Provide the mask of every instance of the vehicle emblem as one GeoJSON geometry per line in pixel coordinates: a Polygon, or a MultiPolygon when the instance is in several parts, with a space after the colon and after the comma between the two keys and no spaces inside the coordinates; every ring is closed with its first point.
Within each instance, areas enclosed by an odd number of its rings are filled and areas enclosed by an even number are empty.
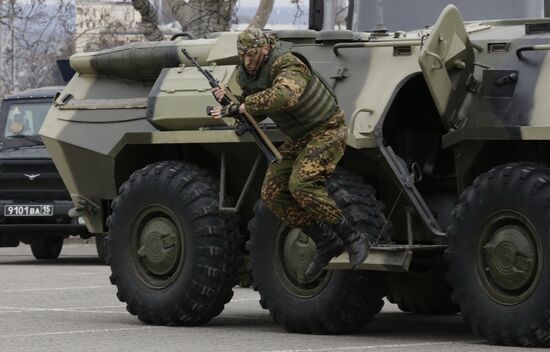
{"type": "Polygon", "coordinates": [[[24,176],[25,176],[30,180],[32,181],[33,180],[40,176],[40,174],[24,174],[24,176]]]}

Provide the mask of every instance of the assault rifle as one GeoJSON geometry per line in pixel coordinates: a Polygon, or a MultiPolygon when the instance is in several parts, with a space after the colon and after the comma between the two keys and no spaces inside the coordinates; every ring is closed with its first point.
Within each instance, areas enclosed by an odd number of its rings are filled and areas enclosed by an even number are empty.
{"type": "MultiPolygon", "coordinates": [[[[247,132],[251,133],[256,143],[269,162],[270,163],[278,162],[282,160],[282,157],[276,148],[269,139],[268,137],[256,121],[248,112],[246,112],[235,117],[239,125],[241,125],[244,130],[241,134],[247,132]]],[[[202,68],[193,57],[189,55],[185,48],[181,48],[182,51],[186,58],[190,60],[193,65],[197,67],[198,71],[204,75],[212,88],[221,87],[219,81],[209,71],[202,68]]],[[[220,103],[223,105],[227,105],[231,103],[240,104],[238,100],[230,90],[226,88],[226,92],[224,97],[220,103]]],[[[210,107],[207,107],[207,113],[209,113],[210,107]]],[[[239,127],[236,131],[240,131],[239,127]]]]}

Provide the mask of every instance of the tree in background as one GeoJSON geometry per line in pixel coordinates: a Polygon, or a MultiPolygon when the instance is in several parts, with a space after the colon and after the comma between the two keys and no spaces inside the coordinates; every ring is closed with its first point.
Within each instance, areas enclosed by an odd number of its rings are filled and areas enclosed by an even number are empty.
{"type": "MultiPolygon", "coordinates": [[[[161,40],[159,35],[152,36],[148,34],[152,31],[158,31],[159,21],[157,12],[161,12],[164,18],[178,22],[183,32],[188,32],[199,38],[205,37],[213,32],[230,30],[232,25],[238,23],[236,13],[238,0],[164,0],[161,8],[155,9],[149,0],[132,0],[135,9],[143,15],[142,24],[143,32],[148,40],[161,40]]],[[[275,0],[259,0],[255,15],[250,19],[249,26],[264,28],[272,12],[275,0]]],[[[339,29],[346,28],[348,0],[336,0],[336,24],[339,29]]],[[[293,23],[305,14],[303,0],[286,0],[296,7],[293,23]]]]}
{"type": "Polygon", "coordinates": [[[293,24],[295,24],[298,19],[299,18],[304,15],[303,5],[303,1],[301,0],[291,0],[291,3],[296,6],[296,11],[294,17],[293,24]]]}
{"type": "Polygon", "coordinates": [[[348,9],[349,1],[347,0],[336,0],[336,18],[335,22],[338,29],[346,29],[347,27],[348,19],[347,20],[348,13],[348,9]]]}
{"type": "Polygon", "coordinates": [[[148,0],[132,0],[133,7],[141,14],[141,22],[139,23],[139,27],[141,31],[144,35],[146,40],[151,41],[159,41],[165,39],[163,34],[158,27],[159,23],[158,13],[157,11],[148,0]]]}
{"type": "Polygon", "coordinates": [[[213,32],[228,31],[235,18],[235,7],[238,0],[164,0],[169,7],[174,18],[181,25],[182,31],[191,33],[198,38],[202,38],[213,32]]]}
{"type": "Polygon", "coordinates": [[[0,2],[0,78],[0,95],[4,96],[23,89],[48,85],[61,84],[62,80],[57,68],[55,60],[59,57],[67,56],[74,51],[72,36],[74,29],[74,5],[68,0],[30,0],[24,1],[8,0],[0,2]]]}
{"type": "Polygon", "coordinates": [[[126,44],[130,42],[141,41],[144,39],[144,35],[139,32],[138,28],[144,29],[140,22],[142,18],[134,9],[131,3],[122,1],[98,1],[76,0],[76,29],[74,34],[75,48],[76,52],[83,52],[96,51],[126,44]]]}
{"type": "MultiPolygon", "coordinates": [[[[157,9],[151,5],[150,0],[132,0],[132,5],[141,13],[141,22],[139,17],[127,21],[127,16],[113,16],[109,9],[101,8],[101,4],[95,9],[76,6],[73,0],[0,0],[0,74],[2,78],[0,82],[0,96],[30,88],[63,83],[55,62],[59,58],[67,58],[74,52],[79,41],[85,45],[77,51],[93,51],[112,47],[145,38],[149,40],[161,40],[165,37],[158,27],[159,22],[157,9]],[[93,16],[86,17],[86,12],[96,11],[93,16]],[[143,36],[136,33],[135,28],[142,30],[143,36]],[[80,16],[86,20],[76,21],[76,16],[80,16]],[[122,23],[121,19],[132,24],[122,23]]],[[[180,24],[183,31],[189,32],[200,38],[217,31],[227,31],[237,20],[235,13],[238,0],[164,0],[165,6],[171,10],[169,15],[180,24]]],[[[251,23],[259,27],[264,27],[273,9],[274,0],[260,0],[256,14],[251,23]]],[[[297,12],[302,10],[303,0],[287,0],[297,6],[297,12]]]]}
{"type": "MultiPolygon", "coordinates": [[[[253,27],[264,28],[270,16],[273,9],[274,4],[274,0],[261,0],[259,4],[255,15],[249,24],[249,27],[253,27]]],[[[292,2],[300,3],[298,0],[292,0],[292,2]]]]}

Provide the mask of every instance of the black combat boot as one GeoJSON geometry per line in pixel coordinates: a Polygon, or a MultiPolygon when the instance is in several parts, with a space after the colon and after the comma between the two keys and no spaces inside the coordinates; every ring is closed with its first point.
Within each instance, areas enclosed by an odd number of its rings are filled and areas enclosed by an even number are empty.
{"type": "Polygon", "coordinates": [[[305,270],[305,278],[309,280],[315,278],[331,260],[333,258],[339,255],[344,251],[344,247],[343,243],[336,233],[326,225],[317,222],[302,230],[315,242],[317,248],[314,257],[312,261],[305,270]]]}
{"type": "MultiPolygon", "coordinates": [[[[358,265],[364,262],[368,255],[369,244],[366,238],[350,224],[348,220],[344,218],[341,223],[335,225],[331,225],[331,227],[340,237],[349,256],[350,263],[354,268],[358,265]]],[[[363,235],[368,237],[368,233],[363,235]]]]}

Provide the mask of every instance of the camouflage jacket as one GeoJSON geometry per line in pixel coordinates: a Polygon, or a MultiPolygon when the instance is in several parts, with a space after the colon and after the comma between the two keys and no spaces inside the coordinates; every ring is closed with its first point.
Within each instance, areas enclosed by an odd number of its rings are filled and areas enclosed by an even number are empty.
{"type": "Polygon", "coordinates": [[[312,76],[312,74],[306,65],[294,55],[289,52],[277,58],[269,67],[270,75],[273,79],[272,85],[261,91],[253,94],[248,93],[246,87],[243,87],[243,96],[246,109],[250,114],[260,117],[295,107],[298,102],[308,83],[312,76]]]}

